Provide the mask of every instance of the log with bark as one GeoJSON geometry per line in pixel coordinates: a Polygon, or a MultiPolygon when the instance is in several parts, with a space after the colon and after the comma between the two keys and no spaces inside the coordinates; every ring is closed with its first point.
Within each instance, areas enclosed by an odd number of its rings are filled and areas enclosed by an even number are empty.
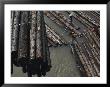
{"type": "Polygon", "coordinates": [[[55,41],[59,43],[57,44],[67,44],[66,40],[59,34],[53,29],[51,28],[46,24],[45,27],[46,25],[46,31],[48,39],[50,37],[49,33],[50,34],[54,37],[53,38],[57,39],[55,41]]]}
{"type": "Polygon", "coordinates": [[[50,54],[49,52],[48,41],[47,37],[45,24],[44,19],[43,12],[39,11],[38,12],[36,11],[14,11],[13,13],[12,11],[11,18],[11,50],[12,62],[11,66],[12,68],[11,72],[13,72],[13,59],[17,58],[16,59],[16,66],[19,66],[23,68],[23,72],[26,73],[27,71],[28,76],[31,77],[33,75],[37,74],[39,76],[46,75],[46,72],[50,70],[51,66],[50,54]]]}
{"type": "Polygon", "coordinates": [[[19,31],[20,25],[19,27],[20,21],[20,11],[11,11],[11,60],[12,64],[11,62],[12,70],[13,73],[13,64],[17,65],[18,67],[17,61],[18,53],[18,49],[19,35],[19,31]]]}
{"type": "Polygon", "coordinates": [[[96,60],[95,61],[95,56],[93,56],[93,53],[89,50],[91,50],[89,44],[84,42],[79,43],[77,40],[74,41],[75,45],[75,49],[79,57],[79,59],[81,62],[82,67],[81,65],[81,71],[84,73],[85,72],[87,76],[93,77],[96,76],[100,76],[100,68],[98,67],[101,67],[96,64],[98,64],[96,60]],[[83,69],[85,70],[82,70],[83,69]]]}

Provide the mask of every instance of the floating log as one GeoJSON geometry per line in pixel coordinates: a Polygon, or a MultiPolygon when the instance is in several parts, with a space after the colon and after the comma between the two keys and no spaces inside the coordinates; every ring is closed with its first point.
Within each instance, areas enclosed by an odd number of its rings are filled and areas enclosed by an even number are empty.
{"type": "Polygon", "coordinates": [[[100,14],[99,16],[95,14],[94,15],[94,11],[81,11],[92,18],[89,19],[93,19],[97,22],[96,23],[100,24],[100,14]]]}
{"type": "Polygon", "coordinates": [[[11,45],[12,43],[11,50],[12,51],[18,51],[18,41],[19,35],[18,37],[19,33],[19,29],[20,17],[20,11],[14,11],[16,12],[12,11],[12,36],[11,34],[12,37],[11,42],[12,40],[11,45]]]}
{"type": "Polygon", "coordinates": [[[53,42],[53,40],[49,38],[48,37],[48,41],[52,46],[56,47],[57,45],[57,43],[53,42]]]}
{"type": "Polygon", "coordinates": [[[22,12],[21,13],[21,20],[20,27],[19,36],[19,40],[18,53],[18,61],[20,66],[24,66],[24,64],[26,64],[27,59],[28,61],[29,55],[29,50],[28,52],[29,48],[29,31],[30,31],[28,23],[29,19],[28,20],[29,12],[28,11],[24,11],[22,12]]]}
{"type": "Polygon", "coordinates": [[[37,18],[36,13],[37,15],[36,11],[32,11],[30,12],[31,16],[31,23],[30,36],[30,59],[35,59],[36,57],[36,33],[37,23],[36,25],[37,21],[37,18]]]}
{"type": "Polygon", "coordinates": [[[30,37],[30,42],[31,40],[30,44],[31,48],[30,52],[31,50],[30,57],[31,57],[29,61],[28,62],[27,68],[28,66],[27,72],[29,77],[32,77],[32,75],[37,74],[37,76],[43,76],[41,75],[45,76],[47,71],[51,70],[50,69],[51,63],[49,50],[48,46],[48,42],[47,37],[45,24],[44,19],[43,12],[41,11],[37,11],[37,12],[35,11],[30,12],[32,13],[32,17],[31,21],[32,20],[31,24],[30,37]]]}
{"type": "Polygon", "coordinates": [[[19,43],[18,45],[19,41],[19,31],[20,25],[19,27],[20,21],[20,11],[12,11],[11,14],[12,12],[11,23],[11,59],[12,65],[11,63],[12,67],[12,71],[13,69],[13,64],[17,65],[18,66],[17,60],[18,54],[18,47],[19,43]]]}
{"type": "Polygon", "coordinates": [[[96,23],[96,21],[92,19],[89,15],[86,14],[82,11],[74,11],[75,13],[79,15],[83,18],[89,22],[87,23],[90,23],[94,26],[98,28],[99,26],[100,28],[100,24],[98,23],[96,23]]]}
{"type": "MultiPolygon", "coordinates": [[[[88,29],[87,30],[88,30],[88,32],[91,32],[93,35],[95,35],[95,38],[98,38],[98,40],[96,42],[99,41],[99,37],[100,37],[100,31],[99,31],[99,28],[94,27],[92,24],[88,23],[88,21],[86,21],[84,18],[81,17],[82,17],[74,12],[73,12],[74,13],[73,16],[75,19],[77,19],[79,22],[81,22],[82,24],[85,25],[88,29]]],[[[66,12],[70,14],[70,12],[66,12]]],[[[97,43],[99,45],[99,44],[97,43]]],[[[94,37],[94,36],[93,36],[94,37]]]]}
{"type": "MultiPolygon", "coordinates": [[[[15,12],[13,11],[11,11],[11,54],[12,55],[13,55],[12,52],[15,52],[13,51],[12,50],[13,43],[12,45],[13,37],[13,28],[14,22],[15,12]]],[[[13,73],[13,63],[14,55],[13,57],[11,56],[11,74],[13,73]]],[[[14,50],[16,51],[18,50],[14,50]]]]}
{"type": "Polygon", "coordinates": [[[61,27],[64,27],[64,24],[63,24],[51,14],[47,11],[44,11],[44,14],[55,23],[61,27]]]}
{"type": "Polygon", "coordinates": [[[41,28],[42,36],[41,34],[42,38],[42,42],[43,50],[42,48],[43,52],[43,62],[42,60],[43,63],[41,65],[41,69],[42,75],[44,75],[45,76],[47,71],[49,71],[51,67],[50,68],[51,64],[50,53],[49,54],[48,42],[47,37],[45,24],[44,19],[44,14],[41,10],[39,13],[41,16],[40,15],[41,19],[41,28]]]}
{"type": "MultiPolygon", "coordinates": [[[[91,76],[91,75],[86,65],[81,53],[80,52],[78,47],[75,43],[75,49],[79,57],[82,64],[81,68],[82,66],[84,69],[83,73],[84,72],[85,72],[87,76],[91,76]]],[[[82,72],[82,69],[81,70],[82,72]]]]}
{"type": "Polygon", "coordinates": [[[56,38],[53,34],[52,32],[51,34],[51,32],[47,30],[47,37],[53,41],[54,43],[58,44],[62,44],[62,42],[56,38]]]}
{"type": "MultiPolygon", "coordinates": [[[[99,27],[94,26],[86,20],[81,16],[75,12],[72,13],[74,13],[73,16],[75,19],[76,19],[86,27],[90,29],[91,31],[95,30],[93,31],[97,34],[95,35],[99,35],[97,36],[100,37],[99,28],[99,27]]],[[[68,14],[71,14],[69,13],[71,12],[67,11],[68,14]]]]}
{"type": "Polygon", "coordinates": [[[100,16],[100,11],[89,11],[99,18],[100,16]]]}
{"type": "Polygon", "coordinates": [[[53,37],[54,35],[57,40],[58,38],[58,43],[61,44],[67,44],[66,40],[61,36],[53,29],[51,28],[46,24],[46,28],[47,36],[49,31],[52,35],[53,37]]]}
{"type": "Polygon", "coordinates": [[[27,73],[29,77],[33,77],[31,76],[37,74],[37,76],[41,76],[41,71],[40,67],[41,65],[41,59],[43,59],[42,52],[42,48],[41,43],[42,45],[41,36],[41,21],[39,13],[36,11],[31,11],[31,22],[30,37],[30,58],[27,65],[27,73]]]}
{"type": "MultiPolygon", "coordinates": [[[[87,49],[90,49],[88,44],[87,44],[84,42],[83,42],[79,44],[76,40],[75,42],[75,49],[79,56],[81,62],[83,66],[82,66],[84,69],[88,77],[89,76],[100,76],[99,70],[99,66],[97,66],[97,64],[95,60],[94,61],[94,57],[92,53],[93,52],[89,52],[91,51],[87,49]],[[83,44],[82,46],[80,45],[83,44]],[[83,49],[82,47],[83,45],[83,49]],[[85,50],[85,51],[84,52],[84,50],[85,50]],[[85,52],[86,52],[86,53],[85,54],[85,52]]],[[[84,71],[83,70],[83,72],[84,72],[84,71]]]]}
{"type": "MultiPolygon", "coordinates": [[[[99,58],[100,58],[99,54],[98,54],[96,49],[95,44],[91,43],[91,40],[87,37],[89,36],[87,36],[84,34],[83,34],[85,38],[88,43],[87,46],[88,44],[88,48],[89,46],[91,50],[94,57],[94,61],[96,61],[98,65],[100,65],[100,61],[99,58]],[[94,46],[94,47],[93,48],[93,46],[94,46]]],[[[98,51],[99,51],[99,50],[98,49],[98,51]]]]}
{"type": "Polygon", "coordinates": [[[100,29],[100,23],[96,23],[96,21],[94,20],[89,16],[83,12],[81,11],[73,11],[80,16],[86,21],[87,20],[89,25],[92,24],[92,26],[91,27],[95,30],[93,31],[97,34],[96,35],[100,36],[100,32],[99,27],[100,29]]]}
{"type": "MultiPolygon", "coordinates": [[[[67,21],[66,17],[64,17],[61,13],[57,13],[54,11],[52,11],[48,12],[55,16],[59,21],[60,19],[61,23],[62,23],[66,26],[64,27],[70,29],[70,31],[74,31],[72,32],[76,33],[75,30],[75,28],[68,22],[70,21],[67,21]]],[[[77,33],[78,33],[78,32],[77,31],[77,33]]]]}
{"type": "Polygon", "coordinates": [[[36,58],[38,59],[39,58],[43,58],[42,51],[42,40],[43,36],[41,39],[41,37],[42,33],[41,35],[42,31],[41,33],[42,26],[41,28],[42,24],[41,23],[42,19],[41,21],[41,15],[39,11],[37,14],[37,24],[36,37],[36,58]]]}

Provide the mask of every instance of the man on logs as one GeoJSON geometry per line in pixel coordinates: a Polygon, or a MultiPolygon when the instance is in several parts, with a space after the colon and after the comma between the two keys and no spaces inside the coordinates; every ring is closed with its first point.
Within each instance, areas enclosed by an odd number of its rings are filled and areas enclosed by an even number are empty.
{"type": "Polygon", "coordinates": [[[70,18],[70,23],[72,23],[72,18],[74,13],[72,11],[69,16],[70,18]]]}

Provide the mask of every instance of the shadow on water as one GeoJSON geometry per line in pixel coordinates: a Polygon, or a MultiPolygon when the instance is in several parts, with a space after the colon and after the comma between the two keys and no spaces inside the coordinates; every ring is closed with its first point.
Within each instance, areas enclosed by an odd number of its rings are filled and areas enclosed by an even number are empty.
{"type": "Polygon", "coordinates": [[[30,60],[28,63],[27,68],[28,76],[31,77],[33,75],[37,74],[38,77],[45,76],[47,71],[50,71],[51,66],[48,66],[48,65],[47,61],[39,60],[30,60]]]}
{"type": "Polygon", "coordinates": [[[36,61],[36,59],[22,58],[18,59],[17,56],[17,52],[12,52],[11,55],[11,74],[13,74],[13,63],[14,65],[14,66],[18,67],[22,67],[22,71],[23,73],[27,73],[28,77],[33,77],[31,76],[37,74],[38,77],[44,76],[47,74],[45,73],[51,70],[49,69],[53,66],[49,65],[48,66],[48,61],[44,61],[41,59],[37,59],[36,61]]]}

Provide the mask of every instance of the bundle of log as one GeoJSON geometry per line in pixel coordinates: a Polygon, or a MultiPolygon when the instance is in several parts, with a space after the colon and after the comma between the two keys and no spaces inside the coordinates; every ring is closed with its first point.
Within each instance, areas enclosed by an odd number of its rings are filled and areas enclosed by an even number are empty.
{"type": "Polygon", "coordinates": [[[46,30],[47,36],[49,40],[50,44],[52,40],[53,44],[54,42],[53,46],[55,46],[56,45],[56,46],[59,45],[67,44],[66,40],[62,37],[53,29],[51,29],[46,23],[46,30]],[[54,45],[54,44],[55,44],[55,45],[54,45]]]}
{"type": "Polygon", "coordinates": [[[83,72],[84,74],[84,76],[91,77],[98,76],[99,78],[100,74],[100,52],[99,54],[100,50],[97,44],[95,43],[93,37],[92,39],[92,35],[91,35],[87,32],[82,34],[84,35],[83,36],[85,40],[81,41],[77,41],[77,39],[73,40],[74,48],[72,45],[71,47],[73,55],[75,55],[74,52],[75,50],[77,55],[78,55],[79,59],[79,60],[81,64],[79,64],[80,67],[79,68],[82,74],[83,72]]]}
{"type": "Polygon", "coordinates": [[[89,47],[88,44],[83,43],[84,47],[84,49],[76,42],[75,47],[76,51],[79,56],[80,60],[82,64],[82,66],[80,67],[84,68],[85,71],[87,76],[92,77],[96,76],[100,76],[100,72],[99,65],[97,65],[97,63],[95,59],[97,57],[95,57],[87,50],[85,50],[86,52],[85,54],[84,50],[85,49],[87,48],[85,47],[89,47]]]}
{"type": "Polygon", "coordinates": [[[62,45],[65,45],[70,44],[70,46],[72,50],[73,55],[77,55],[77,59],[79,62],[79,69],[84,75],[88,77],[92,77],[96,76],[99,77],[100,75],[100,20],[100,16],[98,11],[89,11],[89,14],[88,14],[84,11],[65,11],[65,13],[64,13],[60,11],[11,11],[11,73],[13,73],[13,64],[18,67],[22,67],[23,72],[28,74],[27,75],[30,77],[32,77],[32,75],[36,75],[40,77],[41,76],[45,76],[46,74],[46,72],[50,71],[52,65],[51,64],[50,54],[49,47],[53,46],[54,47],[58,47],[62,45]],[[66,41],[61,34],[61,33],[56,32],[55,29],[50,27],[48,23],[49,22],[45,23],[47,21],[45,20],[44,19],[44,15],[50,19],[52,21],[58,25],[63,29],[63,28],[66,29],[65,32],[68,32],[69,37],[73,38],[72,39],[72,41],[66,41]],[[78,26],[75,25],[74,22],[73,23],[69,17],[68,19],[70,13],[73,12],[72,16],[73,16],[75,20],[80,21],[77,23],[84,24],[83,29],[78,26]],[[98,19],[97,21],[92,18],[94,16],[98,19]],[[68,17],[64,14],[67,14],[68,12],[68,17]],[[93,16],[88,15],[90,14],[93,15],[93,16]]]}
{"type": "MultiPolygon", "coordinates": [[[[85,14],[83,13],[83,16],[82,13],[79,12],[79,11],[73,11],[74,14],[73,15],[73,17],[83,24],[85,26],[90,29],[93,32],[97,35],[97,37],[100,37],[100,24],[99,23],[96,23],[94,24],[94,21],[90,21],[90,19],[88,19],[88,17],[87,17],[87,13],[85,17],[85,14]]],[[[67,11],[68,14],[72,13],[70,11],[67,11]]],[[[89,18],[90,18],[90,17],[89,18]]]]}
{"type": "Polygon", "coordinates": [[[73,11],[76,13],[81,16],[90,23],[94,26],[96,27],[100,27],[100,23],[99,22],[101,21],[98,21],[98,23],[92,18],[88,15],[82,11],[73,11]]]}
{"type": "MultiPolygon", "coordinates": [[[[73,15],[72,13],[72,16],[84,25],[86,25],[84,26],[88,29],[84,29],[82,33],[81,34],[82,37],[79,37],[83,40],[82,41],[78,41],[78,37],[79,39],[78,34],[76,37],[72,37],[74,38],[73,41],[74,46],[71,46],[72,52],[75,56],[74,52],[77,52],[75,53],[79,56],[79,60],[81,64],[79,64],[80,67],[79,68],[82,73],[84,73],[84,75],[88,77],[88,76],[91,77],[98,76],[99,78],[100,74],[100,33],[99,35],[100,31],[100,26],[99,22],[97,22],[90,17],[90,16],[85,13],[85,11],[72,11],[73,15]],[[92,30],[95,29],[95,32],[92,30]]],[[[67,11],[68,14],[71,14],[71,11],[67,11]]],[[[97,16],[97,18],[99,18],[98,15],[97,16]]],[[[94,13],[98,14],[96,12],[94,13]]]]}
{"type": "Polygon", "coordinates": [[[47,11],[44,11],[44,14],[55,23],[61,27],[64,27],[64,23],[63,25],[55,16],[51,14],[47,11]]]}
{"type": "MultiPolygon", "coordinates": [[[[72,36],[80,35],[81,33],[77,30],[77,27],[74,24],[70,22],[70,19],[67,18],[67,17],[64,16],[60,11],[46,11],[45,13],[46,13],[45,15],[50,18],[50,16],[49,15],[51,15],[54,16],[54,18],[56,18],[57,21],[59,21],[59,23],[55,22],[53,19],[52,21],[53,21],[60,26],[60,24],[63,24],[63,27],[69,31],[70,31],[70,35],[72,35],[72,36]],[[46,14],[49,14],[49,15],[46,14]],[[59,24],[59,23],[61,23],[59,24]]],[[[62,26],[61,27],[62,27],[62,26]]]]}
{"type": "Polygon", "coordinates": [[[15,64],[17,66],[23,67],[23,71],[24,73],[28,72],[27,73],[30,78],[31,76],[37,74],[39,76],[45,76],[47,71],[49,71],[51,67],[50,52],[49,54],[48,41],[46,31],[45,23],[44,21],[43,12],[41,11],[12,11],[11,14],[12,15],[11,18],[12,22],[11,27],[12,32],[11,33],[11,54],[12,60],[11,66],[11,71],[13,74],[13,64],[15,64]]]}

